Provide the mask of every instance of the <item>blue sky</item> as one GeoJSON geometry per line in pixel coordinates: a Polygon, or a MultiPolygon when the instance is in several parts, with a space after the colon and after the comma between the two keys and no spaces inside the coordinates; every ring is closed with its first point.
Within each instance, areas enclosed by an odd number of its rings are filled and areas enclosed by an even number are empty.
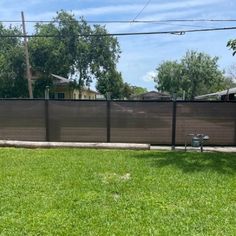
{"type": "MultiPolygon", "coordinates": [[[[187,50],[196,50],[208,53],[212,56],[219,56],[219,64],[221,68],[227,70],[231,65],[236,63],[236,57],[232,57],[232,52],[225,46],[229,39],[236,38],[236,31],[219,31],[221,32],[190,33],[182,36],[172,35],[163,35],[141,36],[134,37],[130,36],[122,37],[118,38],[122,52],[118,68],[121,72],[125,81],[134,85],[145,87],[153,91],[155,84],[151,78],[157,66],[162,62],[166,60],[177,60],[183,56],[187,50]]],[[[148,0],[120,0],[116,1],[110,0],[45,0],[27,0],[19,2],[18,0],[1,0],[0,5],[0,20],[20,20],[20,12],[24,11],[26,20],[50,20],[57,12],[62,9],[73,12],[78,19],[82,15],[88,20],[132,20],[142,8],[148,0]]],[[[236,0],[174,0],[170,1],[152,0],[137,20],[155,20],[178,19],[235,19],[236,0]]],[[[199,22],[183,23],[162,24],[107,24],[106,26],[110,33],[123,32],[177,30],[216,27],[236,26],[236,22],[214,23],[199,22]]],[[[27,24],[28,31],[32,31],[32,25],[27,24]]]]}

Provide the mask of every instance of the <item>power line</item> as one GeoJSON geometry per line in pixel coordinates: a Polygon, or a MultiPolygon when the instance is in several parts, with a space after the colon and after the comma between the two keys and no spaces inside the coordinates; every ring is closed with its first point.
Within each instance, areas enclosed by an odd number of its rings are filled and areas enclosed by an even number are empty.
{"type": "MultiPolygon", "coordinates": [[[[96,37],[115,36],[129,36],[148,35],[155,35],[168,34],[179,35],[183,35],[187,33],[207,32],[216,31],[236,30],[236,27],[220,27],[218,28],[209,28],[195,29],[185,30],[165,31],[159,31],[139,32],[135,32],[117,33],[97,34],[79,34],[78,37],[96,37]]],[[[65,38],[65,36],[59,35],[52,35],[48,34],[38,35],[25,35],[25,36],[21,34],[9,35],[1,35],[0,33],[0,38],[23,38],[25,37],[32,38],[36,37],[41,38],[45,37],[50,38],[65,38]]]]}
{"type": "Polygon", "coordinates": [[[133,19],[132,22],[136,20],[142,13],[149,4],[150,4],[151,0],[148,0],[145,4],[144,6],[139,12],[133,19]]]}
{"type": "Polygon", "coordinates": [[[160,20],[161,23],[161,21],[166,22],[236,22],[236,19],[170,19],[168,20],[160,20]]]}
{"type": "MultiPolygon", "coordinates": [[[[172,22],[236,22],[236,19],[167,19],[165,20],[131,20],[133,21],[127,20],[86,20],[87,23],[94,24],[98,23],[111,24],[128,24],[132,23],[141,24],[151,24],[155,23],[172,22]]],[[[58,20],[27,20],[24,22],[29,23],[59,23],[62,21],[58,20]]],[[[5,23],[21,23],[21,21],[19,20],[0,20],[0,22],[5,23]]],[[[68,22],[84,22],[81,20],[71,20],[68,22]]]]}
{"type": "MultiPolygon", "coordinates": [[[[89,24],[124,24],[129,23],[129,24],[133,23],[140,24],[161,24],[177,26],[190,27],[192,27],[201,28],[205,26],[194,25],[192,24],[176,24],[176,22],[174,21],[111,21],[107,20],[109,21],[85,21],[89,24]]],[[[24,21],[27,23],[59,23],[62,21],[45,21],[47,20],[39,21],[32,21],[28,20],[30,21],[24,21]]],[[[15,20],[11,21],[0,21],[0,22],[7,23],[21,23],[21,21],[15,20]]],[[[73,21],[68,21],[71,22],[77,22],[79,23],[83,21],[79,20],[75,20],[73,21]]]]}
{"type": "Polygon", "coordinates": [[[175,22],[159,22],[154,24],[164,25],[162,24],[167,25],[173,26],[188,27],[201,28],[205,27],[203,25],[199,26],[201,25],[186,24],[178,24],[180,23],[176,24],[175,22]]]}

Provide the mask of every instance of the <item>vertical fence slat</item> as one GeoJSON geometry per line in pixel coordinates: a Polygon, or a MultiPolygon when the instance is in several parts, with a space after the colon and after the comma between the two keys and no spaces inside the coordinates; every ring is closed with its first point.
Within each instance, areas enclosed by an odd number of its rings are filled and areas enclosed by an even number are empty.
{"type": "Polygon", "coordinates": [[[235,117],[234,128],[234,144],[236,147],[236,119],[235,117]]]}
{"type": "Polygon", "coordinates": [[[49,110],[48,106],[49,106],[48,104],[48,100],[45,100],[45,115],[44,113],[45,117],[45,132],[46,130],[45,134],[46,134],[45,136],[47,137],[45,137],[47,142],[51,141],[50,140],[49,129],[49,110]]]}
{"type": "Polygon", "coordinates": [[[111,117],[111,109],[110,102],[111,101],[107,100],[107,142],[109,143],[111,138],[110,135],[111,137],[110,129],[111,131],[111,126],[110,128],[111,124],[110,125],[111,117]]]}
{"type": "Polygon", "coordinates": [[[172,120],[172,150],[176,149],[175,148],[176,142],[176,102],[177,104],[176,100],[173,101],[173,105],[172,120]]]}

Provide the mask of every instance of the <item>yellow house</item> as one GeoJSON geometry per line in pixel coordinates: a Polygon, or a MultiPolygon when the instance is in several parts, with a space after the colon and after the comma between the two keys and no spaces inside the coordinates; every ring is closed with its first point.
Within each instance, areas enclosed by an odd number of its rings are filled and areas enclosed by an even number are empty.
{"type": "Polygon", "coordinates": [[[54,89],[55,90],[51,91],[52,95],[52,98],[57,99],[90,99],[92,100],[105,98],[97,92],[90,89],[91,88],[86,88],[82,89],[81,93],[81,97],[80,95],[80,91],[77,89],[70,88],[68,85],[69,84],[69,80],[63,77],[56,75],[52,74],[52,75],[54,79],[54,89]]]}

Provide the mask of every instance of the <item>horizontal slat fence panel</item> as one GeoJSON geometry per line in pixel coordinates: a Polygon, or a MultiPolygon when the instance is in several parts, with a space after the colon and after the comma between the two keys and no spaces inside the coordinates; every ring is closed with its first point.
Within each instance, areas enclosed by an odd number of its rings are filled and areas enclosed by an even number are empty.
{"type": "Polygon", "coordinates": [[[32,141],[45,141],[46,130],[45,123],[45,101],[27,100],[0,100],[0,139],[5,140],[9,140],[32,141]]]}
{"type": "Polygon", "coordinates": [[[236,102],[198,102],[176,101],[176,113],[173,101],[115,101],[73,100],[6,100],[2,99],[0,102],[0,139],[5,140],[41,141],[86,142],[107,142],[146,143],[162,145],[184,145],[186,136],[191,133],[203,133],[209,136],[210,140],[206,144],[213,145],[219,145],[236,146],[236,102]],[[172,118],[176,114],[176,119],[172,118]]]}
{"type": "Polygon", "coordinates": [[[48,104],[48,111],[49,141],[55,141],[88,142],[106,142],[107,139],[106,134],[107,136],[106,107],[106,101],[55,101],[51,100],[48,104]]]}
{"type": "Polygon", "coordinates": [[[200,133],[207,134],[210,138],[207,144],[212,145],[236,145],[236,103],[216,102],[177,102],[176,125],[176,144],[184,144],[185,138],[186,135],[192,133],[200,133]]]}
{"type": "Polygon", "coordinates": [[[111,142],[143,143],[160,144],[171,144],[172,118],[172,102],[146,102],[148,101],[143,102],[139,101],[131,102],[117,102],[113,101],[111,104],[111,142]]]}

